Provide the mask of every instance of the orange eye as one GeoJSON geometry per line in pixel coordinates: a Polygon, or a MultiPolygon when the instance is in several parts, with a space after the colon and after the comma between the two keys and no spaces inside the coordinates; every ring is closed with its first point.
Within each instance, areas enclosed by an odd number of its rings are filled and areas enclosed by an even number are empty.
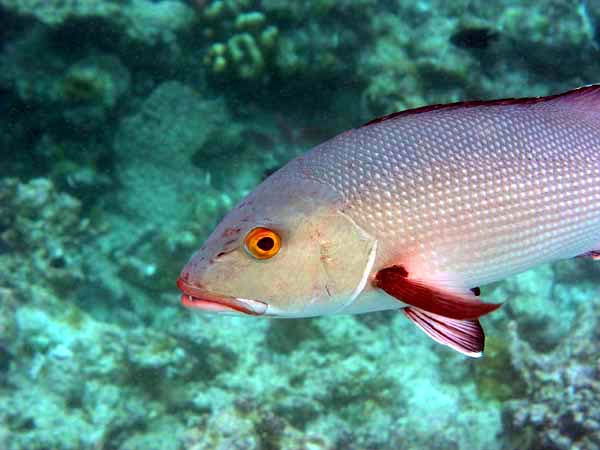
{"type": "Polygon", "coordinates": [[[244,242],[246,250],[254,257],[258,259],[268,259],[276,255],[280,249],[281,245],[281,240],[279,235],[272,230],[262,227],[258,227],[251,230],[246,236],[244,242]]]}

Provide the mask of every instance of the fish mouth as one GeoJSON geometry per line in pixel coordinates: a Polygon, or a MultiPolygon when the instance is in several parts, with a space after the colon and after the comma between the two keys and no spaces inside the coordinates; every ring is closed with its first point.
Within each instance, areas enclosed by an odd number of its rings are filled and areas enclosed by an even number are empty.
{"type": "Polygon", "coordinates": [[[267,311],[268,305],[262,302],[254,300],[240,298],[213,293],[203,289],[190,285],[180,276],[177,281],[178,288],[182,291],[181,302],[184,307],[198,309],[209,312],[220,313],[242,313],[255,316],[262,315],[267,311]]]}

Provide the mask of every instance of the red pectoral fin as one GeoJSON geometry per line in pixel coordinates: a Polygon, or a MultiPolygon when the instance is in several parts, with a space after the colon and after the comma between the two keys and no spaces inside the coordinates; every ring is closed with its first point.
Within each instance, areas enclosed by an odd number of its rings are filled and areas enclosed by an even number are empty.
{"type": "Polygon", "coordinates": [[[579,257],[583,257],[590,258],[596,261],[600,260],[600,250],[594,250],[590,251],[580,255],[577,256],[579,257]]]}
{"type": "Polygon", "coordinates": [[[453,349],[467,356],[474,357],[479,357],[483,354],[485,337],[483,329],[478,320],[456,320],[434,315],[416,308],[408,307],[402,310],[408,318],[430,337],[436,341],[453,349]]]}
{"type": "Polygon", "coordinates": [[[497,309],[501,304],[484,303],[477,299],[474,293],[468,290],[463,293],[447,290],[433,285],[429,285],[423,281],[410,278],[405,268],[401,266],[393,266],[381,270],[376,274],[374,285],[392,296],[405,303],[434,314],[445,317],[458,320],[466,320],[475,319],[497,309]]]}

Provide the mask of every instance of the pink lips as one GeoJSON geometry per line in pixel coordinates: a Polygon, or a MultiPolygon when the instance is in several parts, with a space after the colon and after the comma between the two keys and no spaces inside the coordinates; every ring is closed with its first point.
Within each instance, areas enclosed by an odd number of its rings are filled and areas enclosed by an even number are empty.
{"type": "Polygon", "coordinates": [[[177,281],[178,288],[182,291],[181,301],[184,307],[199,309],[209,312],[239,312],[251,315],[261,315],[265,313],[267,309],[267,305],[262,302],[254,300],[244,299],[217,294],[212,293],[191,285],[186,282],[181,276],[177,281]]]}

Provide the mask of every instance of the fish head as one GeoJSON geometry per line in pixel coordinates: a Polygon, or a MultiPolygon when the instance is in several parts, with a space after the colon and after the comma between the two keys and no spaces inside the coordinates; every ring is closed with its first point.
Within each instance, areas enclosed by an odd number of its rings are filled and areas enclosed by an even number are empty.
{"type": "Polygon", "coordinates": [[[184,267],[178,280],[183,305],[208,312],[283,317],[311,317],[339,312],[359,295],[367,281],[376,251],[376,241],[355,224],[341,209],[339,196],[325,185],[311,180],[277,175],[271,176],[225,217],[205,242],[184,267]]]}

